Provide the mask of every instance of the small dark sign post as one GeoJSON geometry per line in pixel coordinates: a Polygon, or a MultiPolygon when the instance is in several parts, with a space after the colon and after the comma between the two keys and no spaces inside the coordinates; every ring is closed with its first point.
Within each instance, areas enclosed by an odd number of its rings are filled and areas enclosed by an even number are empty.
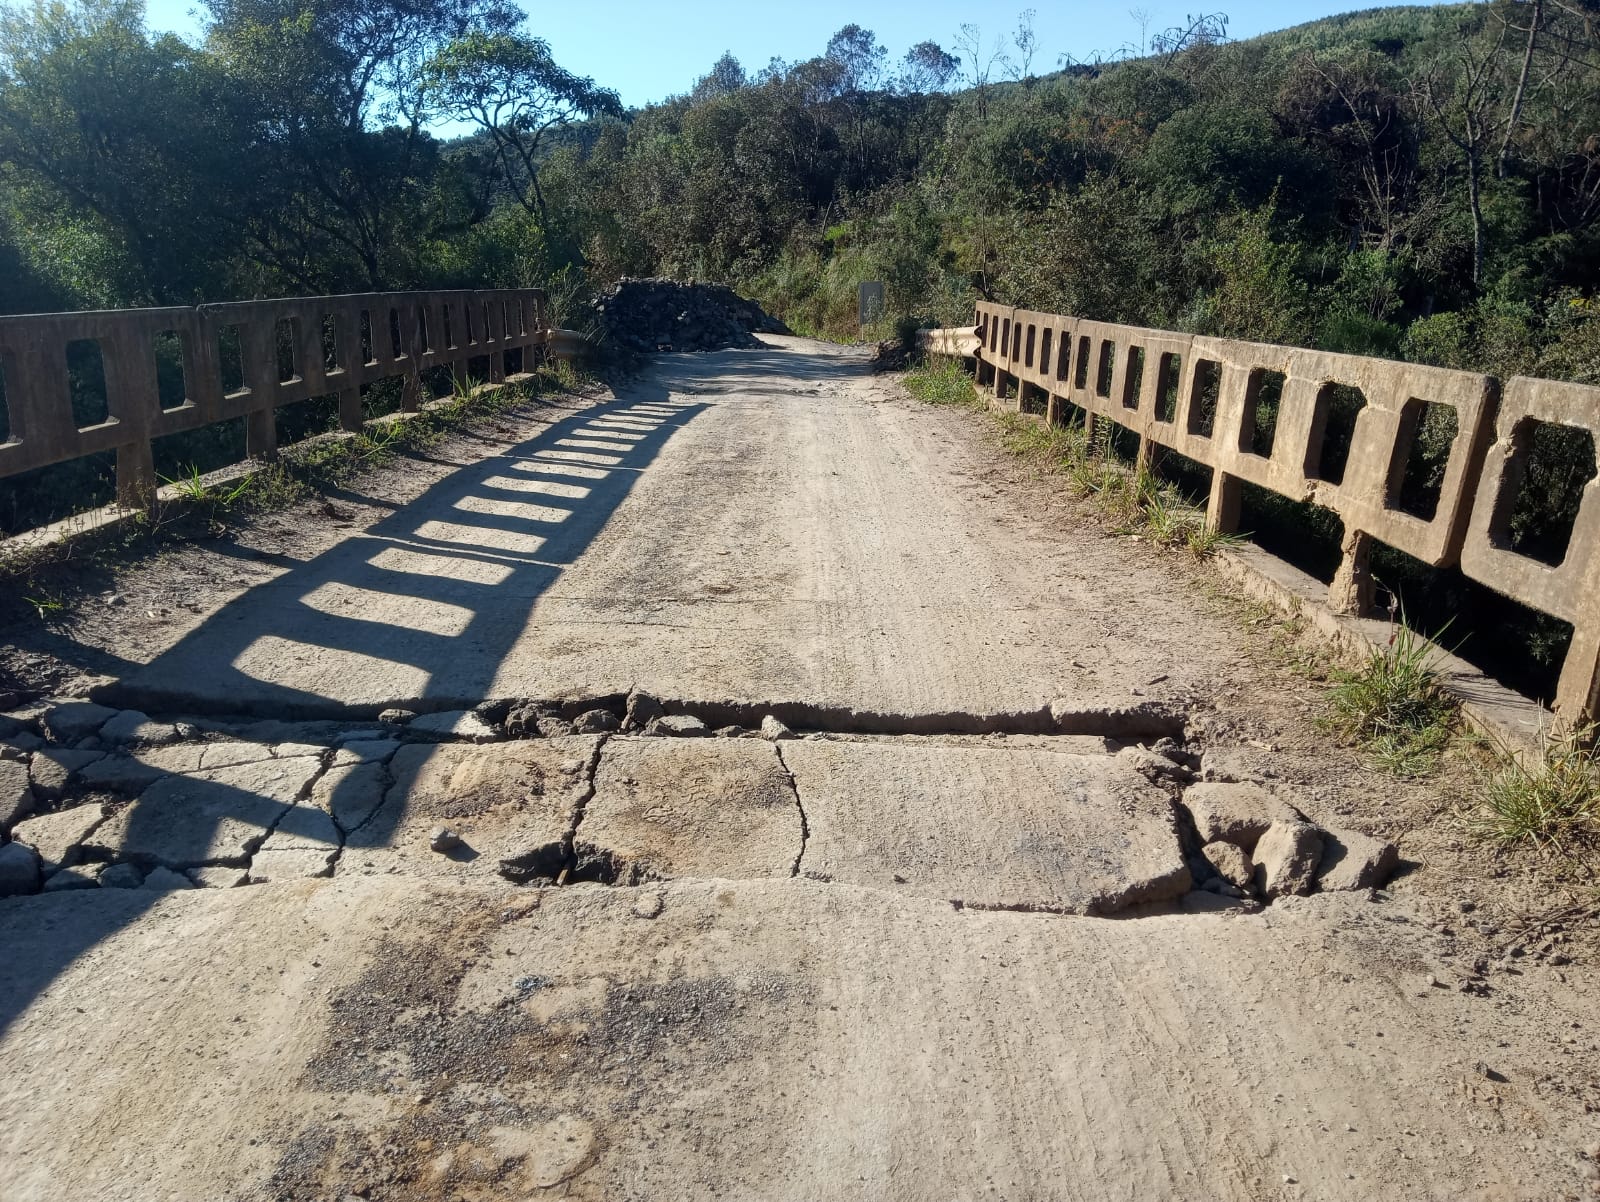
{"type": "Polygon", "coordinates": [[[882,282],[872,281],[859,283],[859,323],[862,329],[883,318],[885,308],[885,290],[882,282]]]}

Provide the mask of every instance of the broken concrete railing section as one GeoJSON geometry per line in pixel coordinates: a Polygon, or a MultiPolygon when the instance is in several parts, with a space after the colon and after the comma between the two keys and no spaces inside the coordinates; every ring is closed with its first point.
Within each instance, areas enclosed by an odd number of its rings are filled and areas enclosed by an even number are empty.
{"type": "Polygon", "coordinates": [[[1329,606],[1338,614],[1365,614],[1374,603],[1371,551],[1379,542],[1435,568],[1459,568],[1469,578],[1574,628],[1553,705],[1562,723],[1580,726],[1600,716],[1600,481],[1594,451],[1600,435],[1600,388],[1524,377],[1503,381],[1479,374],[1380,359],[1133,327],[980,303],[975,328],[923,331],[918,342],[929,353],[971,357],[996,403],[1057,425],[1076,408],[1092,431],[1104,422],[1138,437],[1138,463],[1149,466],[1158,447],[1174,451],[1212,472],[1206,520],[1213,529],[1231,533],[1239,528],[1242,488],[1247,484],[1334,512],[1343,524],[1342,562],[1331,584],[1329,606]],[[1531,455],[1541,431],[1579,440],[1587,447],[1589,479],[1563,546],[1536,549],[1517,543],[1512,514],[1542,499],[1522,496],[1531,455]]]}
{"type": "Polygon", "coordinates": [[[1318,827],[1298,801],[1229,772],[1227,757],[1198,751],[1169,735],[1136,744],[1072,733],[866,734],[794,728],[773,712],[742,724],[636,693],[620,698],[508,703],[443,714],[388,710],[376,719],[292,723],[206,717],[163,719],[74,699],[45,699],[0,716],[0,896],[112,887],[169,890],[372,873],[538,885],[636,885],[677,878],[780,878],[888,890],[974,909],[1105,916],[1149,905],[1250,908],[1288,894],[1379,886],[1396,865],[1395,848],[1357,832],[1318,827]]]}

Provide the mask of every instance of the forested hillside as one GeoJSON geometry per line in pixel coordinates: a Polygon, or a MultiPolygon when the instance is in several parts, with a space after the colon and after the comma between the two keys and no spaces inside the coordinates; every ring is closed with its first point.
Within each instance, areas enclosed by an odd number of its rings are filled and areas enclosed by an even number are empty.
{"type": "Polygon", "coordinates": [[[1600,383],[1600,2],[1531,0],[1355,13],[1243,42],[1227,42],[1220,14],[1137,40],[1118,61],[1053,67],[1023,29],[942,31],[895,63],[864,28],[847,26],[818,57],[748,71],[726,55],[677,99],[625,113],[604,83],[571,76],[503,0],[207,0],[208,32],[198,45],[147,32],[137,3],[94,0],[11,9],[0,35],[0,307],[7,311],[167,303],[383,287],[543,283],[568,300],[623,275],[663,274],[725,281],[757,296],[798,330],[852,335],[857,281],[884,279],[893,315],[947,324],[965,321],[977,296],[1107,319],[1600,383]],[[428,131],[471,126],[477,133],[446,142],[428,131]]]}

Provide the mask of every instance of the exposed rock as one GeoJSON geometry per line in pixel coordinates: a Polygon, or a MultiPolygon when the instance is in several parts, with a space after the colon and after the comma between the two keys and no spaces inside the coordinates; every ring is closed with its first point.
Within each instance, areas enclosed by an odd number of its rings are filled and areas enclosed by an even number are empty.
{"type": "Polygon", "coordinates": [[[43,715],[42,722],[46,732],[55,742],[70,743],[93,736],[103,725],[119,715],[119,711],[85,701],[68,701],[53,706],[43,715]]]}
{"type": "Polygon", "coordinates": [[[160,745],[174,741],[178,736],[176,728],[171,725],[154,722],[144,713],[134,710],[127,710],[119,713],[100,728],[99,737],[106,743],[121,745],[160,745]]]}
{"type": "Polygon", "coordinates": [[[34,893],[39,890],[41,871],[40,859],[33,848],[22,842],[13,841],[0,847],[0,897],[34,893]]]}
{"type": "Polygon", "coordinates": [[[456,832],[446,827],[437,827],[430,832],[429,843],[431,850],[442,854],[447,853],[461,846],[462,840],[456,832]]]}
{"type": "Polygon", "coordinates": [[[676,714],[653,719],[645,729],[647,735],[678,737],[703,737],[710,733],[709,728],[702,720],[692,715],[676,714]]]}
{"type": "Polygon", "coordinates": [[[409,733],[438,738],[451,738],[466,742],[483,743],[494,741],[497,737],[493,728],[471,711],[462,710],[427,714],[412,719],[406,727],[409,733]]]}
{"type": "Polygon", "coordinates": [[[615,731],[619,728],[620,722],[616,715],[607,710],[597,708],[585,712],[579,715],[572,725],[572,732],[576,734],[594,734],[615,731]]]}
{"type": "Polygon", "coordinates": [[[1235,844],[1216,840],[1202,847],[1202,854],[1221,879],[1241,889],[1249,889],[1253,878],[1254,865],[1249,854],[1235,844]]]}
{"type": "Polygon", "coordinates": [[[146,875],[141,887],[147,890],[164,892],[196,888],[197,884],[186,875],[175,872],[163,866],[157,866],[146,875]]]}
{"type": "Polygon", "coordinates": [[[540,715],[536,722],[537,733],[544,738],[558,738],[573,735],[573,724],[556,715],[546,713],[540,715]]]}
{"type": "Polygon", "coordinates": [[[35,793],[44,799],[53,800],[60,797],[65,790],[73,775],[88,765],[102,758],[105,754],[99,751],[62,748],[50,748],[35,754],[29,766],[29,774],[35,793]]]}
{"type": "Polygon", "coordinates": [[[658,279],[624,279],[593,303],[594,312],[605,325],[613,342],[638,352],[719,350],[730,347],[753,348],[763,345],[752,336],[752,332],[789,333],[783,323],[767,315],[756,302],[742,298],[725,286],[658,279]]]}
{"type": "Polygon", "coordinates": [[[11,761],[0,761],[0,827],[7,828],[32,811],[35,801],[35,796],[29,778],[29,770],[24,764],[11,761]]]}
{"type": "Polygon", "coordinates": [[[1303,895],[1311,891],[1323,853],[1322,832],[1316,827],[1303,821],[1288,820],[1272,822],[1254,847],[1255,868],[1253,882],[1257,892],[1269,900],[1283,895],[1303,895]]]}
{"type": "Polygon", "coordinates": [[[632,906],[632,913],[641,918],[652,919],[658,916],[664,910],[664,899],[660,893],[653,891],[645,891],[632,906]]]}
{"type": "Polygon", "coordinates": [[[56,811],[32,818],[18,824],[12,831],[13,838],[31,845],[49,867],[68,866],[78,861],[82,844],[103,820],[102,806],[89,804],[56,811]]]}
{"type": "Polygon", "coordinates": [[[796,738],[795,733],[784,723],[775,716],[768,713],[763,719],[760,729],[760,736],[771,741],[791,740],[796,738]]]}
{"type": "Polygon", "coordinates": [[[411,721],[418,715],[413,711],[401,708],[390,708],[382,711],[378,716],[378,722],[388,725],[403,725],[411,721]]]}
{"type": "Polygon", "coordinates": [[[623,729],[629,731],[641,731],[653,720],[662,716],[664,711],[659,701],[650,695],[634,691],[628,697],[623,725],[623,729]]]}
{"type": "Polygon", "coordinates": [[[120,863],[108,866],[101,871],[98,878],[101,887],[130,889],[141,887],[146,875],[135,865],[128,863],[120,863]]]}
{"type": "Polygon", "coordinates": [[[93,869],[88,866],[61,868],[45,879],[42,889],[44,893],[99,888],[99,881],[93,869]]]}
{"type": "Polygon", "coordinates": [[[1360,832],[1342,829],[1323,830],[1323,849],[1316,882],[1322,890],[1363,889],[1383,886],[1398,864],[1398,851],[1395,845],[1360,832]]]}
{"type": "Polygon", "coordinates": [[[746,732],[742,727],[735,725],[728,725],[715,729],[712,733],[713,737],[720,738],[738,738],[743,737],[746,732]]]}
{"type": "Polygon", "coordinates": [[[1248,851],[1253,851],[1257,842],[1274,822],[1304,822],[1304,815],[1282,798],[1259,785],[1232,783],[1200,783],[1185,789],[1182,801],[1191,813],[1202,844],[1220,840],[1236,844],[1248,851]]]}

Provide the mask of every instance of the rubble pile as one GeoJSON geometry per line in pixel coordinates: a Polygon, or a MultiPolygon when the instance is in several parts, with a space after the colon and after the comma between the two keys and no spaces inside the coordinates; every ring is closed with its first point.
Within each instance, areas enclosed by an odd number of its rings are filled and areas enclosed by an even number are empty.
{"type": "Polygon", "coordinates": [[[705,351],[732,348],[753,348],[760,345],[753,333],[789,334],[784,323],[766,314],[756,302],[742,298],[727,286],[699,283],[685,283],[663,279],[624,279],[595,301],[594,308],[615,342],[633,351],[705,351]]]}

